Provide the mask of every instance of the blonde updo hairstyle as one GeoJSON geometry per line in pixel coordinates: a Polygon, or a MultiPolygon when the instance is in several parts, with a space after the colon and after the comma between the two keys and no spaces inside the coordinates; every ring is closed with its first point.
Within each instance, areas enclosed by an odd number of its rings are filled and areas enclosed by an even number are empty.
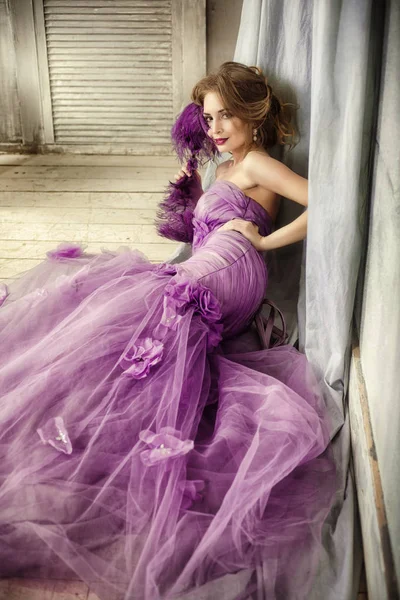
{"type": "Polygon", "coordinates": [[[225,108],[233,115],[257,130],[257,141],[250,141],[249,148],[254,144],[267,150],[277,145],[289,145],[289,151],[296,145],[295,141],[296,129],[291,123],[292,113],[288,110],[288,106],[296,106],[289,103],[282,103],[273,91],[261,69],[256,66],[248,66],[235,62],[224,62],[215,73],[211,73],[199,81],[192,90],[191,101],[203,107],[205,95],[210,92],[216,92],[220,97],[225,108]]]}

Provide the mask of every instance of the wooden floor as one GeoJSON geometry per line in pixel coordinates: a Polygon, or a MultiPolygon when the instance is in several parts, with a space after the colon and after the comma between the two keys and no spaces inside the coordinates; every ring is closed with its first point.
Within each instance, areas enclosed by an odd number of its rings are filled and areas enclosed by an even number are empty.
{"type": "MultiPolygon", "coordinates": [[[[98,596],[85,584],[80,582],[64,581],[54,581],[10,579],[8,580],[0,580],[0,600],[99,600],[98,596]]],[[[368,600],[367,589],[364,570],[361,577],[357,600],[368,600]]]]}
{"type": "MultiPolygon", "coordinates": [[[[80,242],[86,244],[88,253],[100,252],[101,248],[116,249],[122,245],[140,249],[152,262],[159,262],[169,259],[178,244],[158,237],[153,224],[157,206],[169,181],[179,169],[177,159],[170,157],[100,156],[70,155],[0,155],[0,280],[6,283],[46,258],[46,252],[64,241],[80,242]]],[[[73,581],[9,580],[0,580],[0,600],[99,600],[85,583],[73,581]]],[[[364,573],[361,579],[358,600],[368,600],[364,573]]]]}
{"type": "Polygon", "coordinates": [[[0,280],[11,279],[45,259],[45,253],[63,241],[80,242],[87,244],[87,252],[99,252],[102,246],[113,250],[122,245],[134,247],[145,253],[151,261],[161,262],[171,255],[177,244],[157,236],[153,223],[157,204],[163,196],[164,190],[179,168],[177,160],[170,157],[48,155],[0,155],[0,280]]]}

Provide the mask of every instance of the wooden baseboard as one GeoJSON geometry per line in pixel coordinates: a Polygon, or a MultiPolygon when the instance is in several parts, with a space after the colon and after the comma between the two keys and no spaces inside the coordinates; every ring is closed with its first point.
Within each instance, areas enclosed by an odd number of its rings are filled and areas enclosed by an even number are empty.
{"type": "Polygon", "coordinates": [[[354,335],[351,360],[349,390],[349,411],[352,449],[363,543],[366,577],[369,600],[400,600],[399,589],[395,571],[391,540],[388,526],[378,459],[376,452],[370,415],[367,392],[363,374],[360,353],[359,342],[356,335],[354,335]]]}

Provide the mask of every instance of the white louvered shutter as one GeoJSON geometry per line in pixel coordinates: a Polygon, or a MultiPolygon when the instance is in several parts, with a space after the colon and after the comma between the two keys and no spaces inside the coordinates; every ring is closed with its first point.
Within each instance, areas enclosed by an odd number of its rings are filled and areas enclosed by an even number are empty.
{"type": "Polygon", "coordinates": [[[170,131],[173,119],[172,88],[172,45],[171,0],[43,0],[54,139],[55,144],[120,144],[125,148],[135,144],[158,145],[170,145],[170,131]]]}

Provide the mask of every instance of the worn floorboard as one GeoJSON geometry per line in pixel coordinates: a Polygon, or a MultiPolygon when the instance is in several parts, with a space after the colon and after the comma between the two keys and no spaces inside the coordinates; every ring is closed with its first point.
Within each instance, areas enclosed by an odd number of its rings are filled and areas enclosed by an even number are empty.
{"type": "Polygon", "coordinates": [[[154,226],[157,205],[163,197],[167,186],[180,167],[174,157],[47,155],[0,155],[0,280],[6,283],[46,258],[46,252],[64,241],[79,242],[86,244],[86,252],[97,253],[103,248],[114,250],[122,245],[135,248],[146,255],[151,262],[162,262],[172,254],[177,244],[159,237],[154,226]]]}

